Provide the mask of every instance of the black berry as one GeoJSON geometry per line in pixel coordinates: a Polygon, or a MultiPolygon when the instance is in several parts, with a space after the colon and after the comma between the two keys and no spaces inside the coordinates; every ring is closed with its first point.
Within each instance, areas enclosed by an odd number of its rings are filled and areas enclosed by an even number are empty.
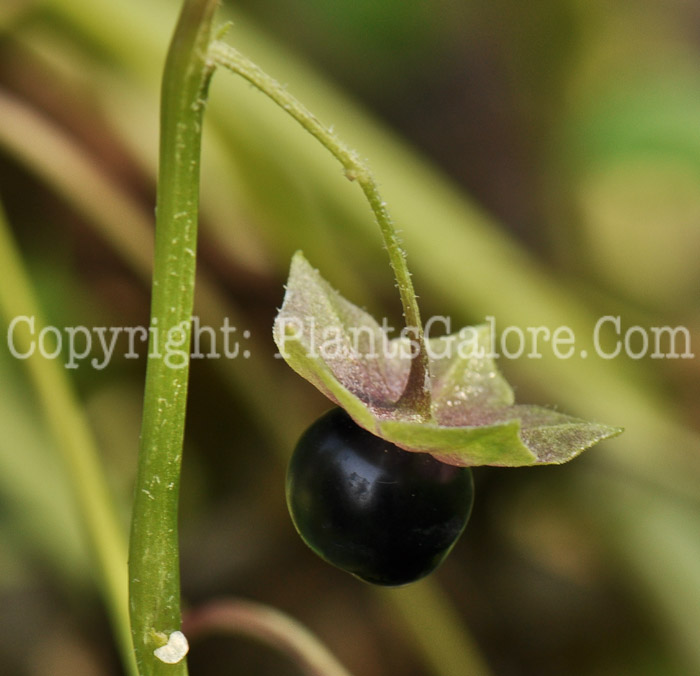
{"type": "Polygon", "coordinates": [[[295,526],[302,538],[317,554],[330,563],[368,582],[381,585],[394,586],[410,583],[432,572],[446,557],[465,527],[473,505],[473,482],[471,470],[441,463],[427,454],[405,451],[359,427],[342,408],[330,411],[310,426],[298,442],[288,469],[286,488],[288,507],[295,526]]]}

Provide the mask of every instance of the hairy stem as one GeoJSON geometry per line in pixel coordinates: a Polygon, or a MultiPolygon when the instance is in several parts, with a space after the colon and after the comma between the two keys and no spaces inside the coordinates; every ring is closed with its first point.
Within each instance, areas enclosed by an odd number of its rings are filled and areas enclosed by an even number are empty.
{"type": "Polygon", "coordinates": [[[161,93],[161,130],[151,320],[152,331],[150,335],[138,469],[130,541],[129,579],[131,626],[138,666],[142,676],[174,675],[188,674],[185,659],[175,665],[164,664],[154,653],[181,624],[177,514],[189,368],[189,349],[194,292],[198,215],[201,129],[206,93],[212,69],[207,57],[213,15],[219,0],[185,0],[166,60],[161,93]],[[162,354],[166,339],[182,348],[175,359],[162,354]]]}
{"type": "Polygon", "coordinates": [[[377,184],[368,166],[329,129],[322,124],[309,110],[274,79],[264,72],[258,66],[232,47],[219,41],[213,41],[210,47],[210,56],[218,64],[227,68],[244,78],[276,103],[324,146],[342,165],[348,178],[357,182],[364,194],[379,226],[384,241],[400,295],[407,330],[416,347],[407,385],[397,405],[406,406],[418,411],[427,419],[430,415],[430,395],[427,387],[428,375],[428,364],[419,309],[410,273],[407,266],[406,257],[387,207],[379,192],[377,184]]]}

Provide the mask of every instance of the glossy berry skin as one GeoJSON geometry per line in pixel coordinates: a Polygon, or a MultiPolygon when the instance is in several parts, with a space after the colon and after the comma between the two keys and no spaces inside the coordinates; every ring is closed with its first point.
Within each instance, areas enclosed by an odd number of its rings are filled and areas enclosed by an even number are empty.
{"type": "Polygon", "coordinates": [[[287,503],[295,527],[307,545],[328,562],[370,583],[391,586],[407,584],[432,572],[445,558],[465,528],[473,503],[473,482],[471,470],[441,463],[425,453],[405,451],[359,427],[343,409],[337,408],[324,415],[308,428],[299,441],[289,464],[286,487],[287,503]]]}

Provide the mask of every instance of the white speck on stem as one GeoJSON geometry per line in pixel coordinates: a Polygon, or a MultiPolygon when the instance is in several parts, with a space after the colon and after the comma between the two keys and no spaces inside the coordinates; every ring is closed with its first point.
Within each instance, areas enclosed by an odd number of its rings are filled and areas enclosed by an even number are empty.
{"type": "Polygon", "coordinates": [[[185,656],[189,650],[189,644],[184,634],[180,631],[174,631],[169,636],[167,644],[158,648],[153,651],[154,655],[162,662],[168,664],[178,664],[185,656]]]}

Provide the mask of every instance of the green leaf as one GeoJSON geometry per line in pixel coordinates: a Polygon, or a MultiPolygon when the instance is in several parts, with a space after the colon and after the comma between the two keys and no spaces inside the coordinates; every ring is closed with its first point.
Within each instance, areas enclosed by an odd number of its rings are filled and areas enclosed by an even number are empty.
{"type": "Polygon", "coordinates": [[[427,452],[445,463],[468,466],[484,465],[515,466],[564,463],[599,441],[620,434],[620,429],[588,422],[542,407],[515,405],[512,389],[497,369],[491,350],[491,338],[488,326],[467,327],[457,334],[427,339],[426,344],[430,368],[431,418],[427,421],[417,412],[396,405],[407,383],[412,353],[410,339],[404,336],[390,339],[373,317],[346,300],[323,279],[298,251],[293,258],[284,301],[274,325],[274,337],[280,353],[290,366],[338,405],[344,408],[358,424],[373,433],[409,451],[427,452]]]}

